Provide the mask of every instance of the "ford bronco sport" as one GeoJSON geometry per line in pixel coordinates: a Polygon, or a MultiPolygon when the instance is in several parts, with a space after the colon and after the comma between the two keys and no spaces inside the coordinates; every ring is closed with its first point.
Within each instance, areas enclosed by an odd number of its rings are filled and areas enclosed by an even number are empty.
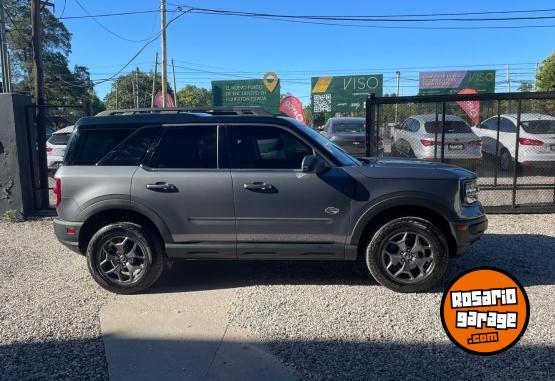
{"type": "Polygon", "coordinates": [[[130,110],[106,112],[102,115],[80,119],[70,140],[63,165],[55,175],[57,217],[54,221],[55,234],[62,243],[86,256],[90,272],[97,283],[112,292],[135,293],[150,287],[159,277],[166,266],[176,259],[291,260],[360,260],[379,283],[397,292],[419,292],[431,288],[445,273],[449,258],[462,254],[471,243],[480,238],[487,226],[487,220],[477,196],[478,190],[474,173],[458,167],[428,161],[366,158],[355,159],[317,132],[290,118],[221,111],[203,112],[130,110]]]}

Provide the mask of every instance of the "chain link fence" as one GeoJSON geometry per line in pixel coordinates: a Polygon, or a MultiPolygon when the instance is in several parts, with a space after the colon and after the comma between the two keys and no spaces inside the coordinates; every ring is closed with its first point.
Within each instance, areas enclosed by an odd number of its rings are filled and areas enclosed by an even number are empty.
{"type": "Polygon", "coordinates": [[[429,96],[368,98],[366,123],[368,155],[375,156],[413,158],[454,164],[473,171],[477,174],[481,190],[481,200],[488,212],[555,212],[555,93],[511,93],[429,96]]]}

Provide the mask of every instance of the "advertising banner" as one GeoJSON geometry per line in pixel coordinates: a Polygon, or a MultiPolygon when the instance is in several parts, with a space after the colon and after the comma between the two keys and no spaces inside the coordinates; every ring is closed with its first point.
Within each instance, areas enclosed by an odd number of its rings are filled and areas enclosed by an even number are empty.
{"type": "Polygon", "coordinates": [[[437,95],[456,94],[463,89],[472,89],[479,93],[491,93],[495,92],[495,70],[473,70],[471,71],[453,71],[419,72],[419,95],[437,95]]]}
{"type": "Polygon", "coordinates": [[[324,112],[328,112],[332,113],[341,112],[349,113],[354,112],[364,112],[366,99],[372,92],[378,97],[383,96],[383,75],[379,74],[371,75],[335,76],[331,77],[315,77],[311,78],[311,82],[312,108],[314,113],[324,112]]]}
{"type": "MultiPolygon", "coordinates": [[[[163,96],[161,91],[160,91],[155,94],[154,102],[154,106],[157,108],[162,108],[163,106],[163,96]]],[[[173,98],[170,94],[166,94],[166,107],[175,107],[175,103],[173,98]]]]}
{"type": "Polygon", "coordinates": [[[280,98],[280,83],[279,79],[275,73],[266,73],[263,79],[235,80],[212,81],[213,103],[214,106],[258,106],[270,113],[275,115],[279,114],[280,98]]]}
{"type": "Polygon", "coordinates": [[[287,96],[282,99],[280,106],[280,111],[284,114],[295,119],[304,124],[306,124],[302,103],[297,97],[291,96],[287,96]]]}
{"type": "MultiPolygon", "coordinates": [[[[431,95],[464,94],[491,93],[495,92],[495,70],[474,70],[472,71],[454,71],[432,72],[421,72],[419,75],[419,95],[431,95]]],[[[480,101],[465,101],[458,103],[475,125],[480,122],[480,101]]]]}

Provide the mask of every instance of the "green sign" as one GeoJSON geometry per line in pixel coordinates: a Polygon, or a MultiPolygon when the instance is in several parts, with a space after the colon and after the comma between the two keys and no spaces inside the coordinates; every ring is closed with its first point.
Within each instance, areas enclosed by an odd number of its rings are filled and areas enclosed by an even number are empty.
{"type": "Polygon", "coordinates": [[[440,95],[464,93],[491,93],[495,92],[495,70],[473,70],[471,71],[454,71],[432,72],[421,72],[419,75],[419,95],[440,95]]]}
{"type": "Polygon", "coordinates": [[[279,79],[273,79],[278,82],[274,86],[274,82],[261,79],[254,79],[250,80],[234,80],[212,81],[213,106],[258,106],[270,113],[275,115],[279,115],[280,91],[280,86],[279,79]]]}
{"type": "Polygon", "coordinates": [[[373,93],[380,98],[383,94],[383,75],[355,75],[351,76],[315,77],[311,78],[312,109],[314,113],[325,112],[335,113],[340,112],[350,113],[351,112],[361,112],[365,110],[365,102],[368,96],[373,93]]]}

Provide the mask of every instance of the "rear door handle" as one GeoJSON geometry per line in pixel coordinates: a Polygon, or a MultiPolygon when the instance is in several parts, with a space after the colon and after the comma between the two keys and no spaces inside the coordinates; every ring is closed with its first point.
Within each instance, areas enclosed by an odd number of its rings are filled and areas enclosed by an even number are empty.
{"type": "Polygon", "coordinates": [[[244,189],[251,190],[272,190],[273,188],[272,184],[268,184],[264,182],[255,182],[251,183],[245,183],[244,185],[244,189]]]}
{"type": "Polygon", "coordinates": [[[166,183],[168,182],[157,182],[154,184],[148,184],[146,185],[146,189],[153,191],[160,192],[176,192],[178,191],[176,186],[172,184],[166,183]]]}

